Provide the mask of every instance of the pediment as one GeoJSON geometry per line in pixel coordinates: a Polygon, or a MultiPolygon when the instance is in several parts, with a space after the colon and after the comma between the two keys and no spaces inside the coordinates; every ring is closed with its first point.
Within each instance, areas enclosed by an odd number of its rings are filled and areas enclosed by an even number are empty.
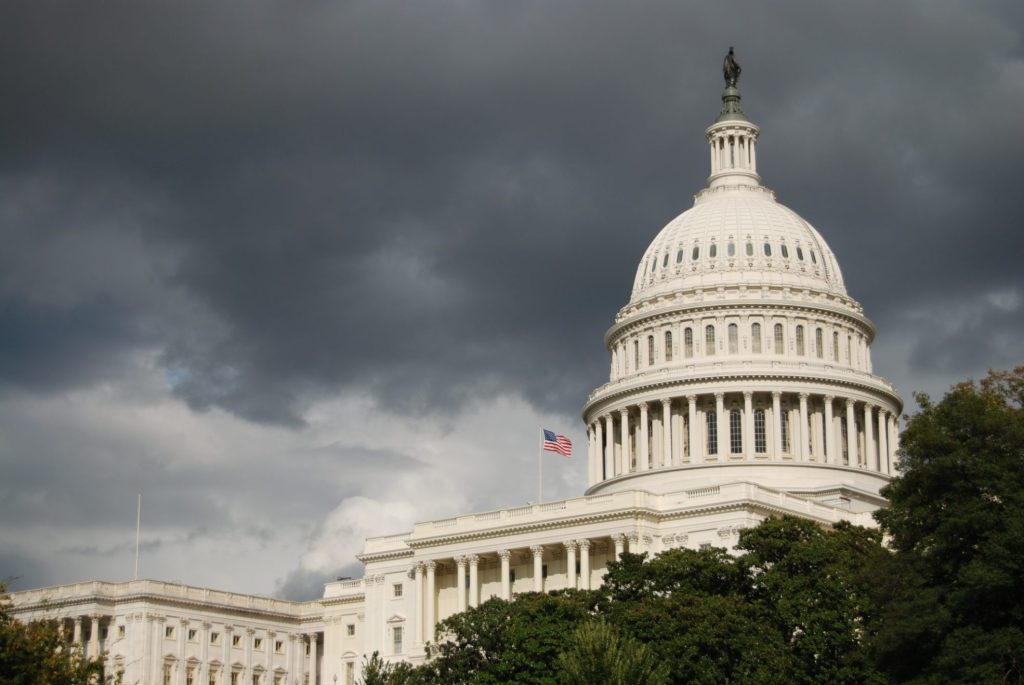
{"type": "Polygon", "coordinates": [[[386,622],[387,624],[391,624],[405,622],[406,618],[404,615],[396,613],[389,618],[386,622]]]}

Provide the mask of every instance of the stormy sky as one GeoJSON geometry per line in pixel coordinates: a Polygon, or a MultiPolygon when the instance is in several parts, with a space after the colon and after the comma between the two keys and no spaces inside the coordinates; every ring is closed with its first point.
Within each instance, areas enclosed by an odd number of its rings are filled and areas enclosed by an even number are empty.
{"type": "Polygon", "coordinates": [[[325,579],[360,572],[355,556],[364,536],[400,531],[416,520],[513,505],[536,499],[537,426],[563,431],[577,442],[577,457],[546,460],[545,498],[574,496],[584,489],[582,401],[608,374],[602,336],[628,295],[637,262],[658,229],[691,205],[709,170],[703,131],[718,112],[723,54],[736,45],[745,110],[762,127],[758,170],[780,199],[815,225],[836,252],[849,289],[879,328],[873,351],[876,372],[895,381],[909,407],[913,390],[939,395],[955,381],[1024,363],[1024,205],[1024,5],[1018,2],[945,1],[603,2],[599,0],[210,2],[112,0],[98,2],[4,2],[0,32],[0,574],[17,589],[91,579],[124,580],[133,574],[136,492],[144,494],[140,576],[297,598],[317,596],[325,579]]]}

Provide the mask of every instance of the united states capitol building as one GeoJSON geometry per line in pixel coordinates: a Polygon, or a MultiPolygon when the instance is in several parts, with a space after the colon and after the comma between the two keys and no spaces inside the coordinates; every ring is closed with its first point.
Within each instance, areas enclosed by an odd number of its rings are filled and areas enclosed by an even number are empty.
{"type": "Polygon", "coordinates": [[[148,580],[118,583],[88,582],[11,594],[17,618],[58,618],[89,655],[106,653],[126,685],[343,685],[358,679],[361,657],[376,650],[389,659],[421,661],[438,621],[494,596],[509,599],[517,593],[599,586],[609,562],[625,551],[656,553],[673,547],[734,546],[739,531],[773,515],[795,515],[827,525],[842,521],[873,527],[872,512],[886,503],[879,493],[892,473],[902,401],[890,383],[872,372],[871,346],[876,331],[858,302],[848,296],[837,260],[820,234],[760,182],[757,147],[760,130],[743,112],[735,76],[728,77],[721,112],[706,131],[711,173],[690,207],[659,231],[641,257],[628,301],[619,311],[603,339],[609,354],[609,380],[587,396],[582,413],[587,432],[588,489],[577,498],[416,523],[412,529],[366,540],[359,556],[365,569],[362,579],[328,582],[319,601],[295,602],[148,580]]]}

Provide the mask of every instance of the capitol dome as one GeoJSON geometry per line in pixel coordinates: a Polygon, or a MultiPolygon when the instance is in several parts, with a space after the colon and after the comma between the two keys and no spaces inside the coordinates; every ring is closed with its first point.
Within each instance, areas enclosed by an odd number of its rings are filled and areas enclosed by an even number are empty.
{"type": "Polygon", "coordinates": [[[590,448],[589,494],[637,489],[664,494],[745,482],[860,511],[872,510],[885,502],[878,493],[892,475],[901,400],[888,380],[874,374],[870,349],[876,330],[859,303],[848,295],[838,261],[820,233],[796,212],[779,203],[757,172],[757,142],[761,131],[741,109],[739,91],[733,82],[725,87],[720,115],[705,132],[710,154],[708,185],[695,195],[693,206],[668,223],[654,238],[639,262],[630,297],[604,338],[610,357],[610,381],[591,393],[583,410],[590,448]]]}

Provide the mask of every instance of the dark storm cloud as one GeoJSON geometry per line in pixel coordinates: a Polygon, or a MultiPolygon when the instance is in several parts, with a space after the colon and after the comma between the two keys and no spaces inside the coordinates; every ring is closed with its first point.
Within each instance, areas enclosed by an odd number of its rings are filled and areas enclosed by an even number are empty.
{"type": "MultiPolygon", "coordinates": [[[[40,2],[10,7],[0,32],[5,106],[0,114],[0,172],[16,189],[33,177],[59,188],[103,188],[104,203],[87,209],[57,192],[54,205],[5,216],[5,263],[39,246],[40,237],[23,226],[41,224],[58,235],[85,235],[116,222],[114,241],[134,241],[156,276],[111,261],[111,289],[87,265],[61,262],[61,279],[86,282],[85,295],[58,304],[34,301],[26,287],[0,289],[0,323],[5,331],[0,381],[42,391],[97,382],[112,373],[128,349],[157,350],[174,391],[196,408],[221,407],[255,421],[299,424],[307,404],[344,388],[369,389],[381,402],[404,411],[443,411],[511,387],[542,407],[572,412],[606,371],[600,336],[627,295],[635,262],[657,229],[687,206],[706,173],[702,132],[717,110],[719,58],[729,44],[738,45],[746,110],[764,129],[759,160],[767,184],[822,231],[840,258],[849,287],[873,318],[898,330],[909,309],[1022,285],[1018,264],[1024,233],[1015,229],[1024,134],[1013,123],[1024,115],[1019,9],[1008,3],[754,3],[696,10],[679,3],[321,3],[105,3],[98,6],[40,2]]],[[[930,353],[922,342],[913,364],[960,373],[975,367],[970,349],[930,353]]],[[[1024,332],[1019,316],[1001,322],[1004,335],[1024,332]]]]}

